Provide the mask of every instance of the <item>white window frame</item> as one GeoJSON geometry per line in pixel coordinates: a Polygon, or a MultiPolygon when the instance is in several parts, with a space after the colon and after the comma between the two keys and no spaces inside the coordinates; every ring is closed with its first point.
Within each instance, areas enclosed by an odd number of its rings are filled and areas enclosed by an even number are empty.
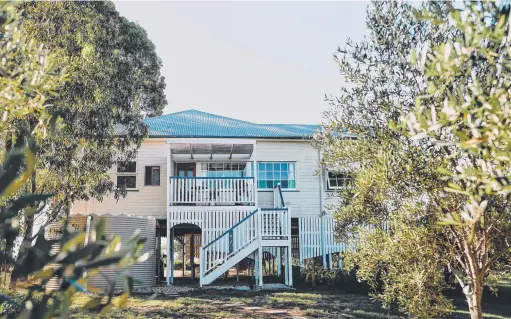
{"type": "MultiPolygon", "coordinates": [[[[347,186],[346,182],[349,178],[349,172],[347,171],[341,171],[325,170],[325,174],[326,180],[327,191],[333,191],[343,189],[347,186]],[[345,174],[345,176],[343,186],[333,186],[330,184],[330,180],[329,173],[336,174],[345,174]]],[[[339,181],[339,178],[336,177],[337,181],[339,181]]]]}
{"type": "Polygon", "coordinates": [[[135,186],[134,188],[128,187],[125,188],[128,190],[133,190],[137,189],[137,184],[138,166],[138,162],[137,160],[134,160],[125,162],[134,162],[135,164],[135,171],[133,172],[119,172],[118,170],[118,166],[117,162],[115,166],[116,178],[116,182],[115,180],[116,186],[118,186],[117,181],[118,177],[121,176],[134,176],[135,178],[135,186]]]}
{"type": "Polygon", "coordinates": [[[246,161],[210,161],[206,162],[198,162],[197,168],[197,172],[200,172],[200,176],[199,174],[198,176],[206,177],[209,170],[209,168],[208,168],[210,164],[216,164],[220,163],[225,164],[230,164],[234,163],[241,164],[246,164],[247,166],[247,174],[253,176],[253,172],[251,171],[251,167],[250,162],[246,161]],[[205,170],[204,170],[202,165],[206,165],[207,169],[205,170]]]}
{"type": "MultiPolygon", "coordinates": [[[[283,192],[288,191],[297,191],[298,189],[298,162],[296,161],[271,161],[261,160],[263,161],[258,161],[254,164],[259,166],[259,163],[281,163],[294,164],[294,175],[295,187],[293,188],[283,188],[281,185],[281,188],[283,192]]],[[[259,185],[259,176],[255,176],[257,188],[257,190],[264,191],[271,191],[275,188],[273,187],[269,188],[265,187],[266,188],[260,188],[259,185]]],[[[257,169],[257,175],[260,172],[259,167],[257,169]]],[[[288,177],[288,181],[290,180],[288,177]]]]}

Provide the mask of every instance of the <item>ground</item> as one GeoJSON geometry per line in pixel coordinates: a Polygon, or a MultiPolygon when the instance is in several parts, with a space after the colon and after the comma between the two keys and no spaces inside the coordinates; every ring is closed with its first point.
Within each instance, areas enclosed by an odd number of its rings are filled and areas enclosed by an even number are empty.
{"type": "MultiPolygon", "coordinates": [[[[206,318],[210,319],[231,318],[332,318],[368,319],[373,318],[406,318],[394,311],[388,311],[382,308],[365,295],[336,292],[321,290],[299,289],[291,292],[251,292],[229,291],[194,291],[178,297],[168,297],[162,296],[152,299],[148,296],[137,296],[130,299],[123,309],[112,309],[105,318],[139,319],[137,318],[206,318]]],[[[490,298],[483,304],[484,317],[498,319],[511,318],[511,306],[503,300],[490,298]]],[[[93,314],[78,311],[78,307],[85,304],[89,297],[85,295],[78,295],[72,318],[89,318],[93,314]]],[[[458,308],[451,318],[468,318],[468,312],[462,298],[455,297],[455,302],[458,308]]]]}

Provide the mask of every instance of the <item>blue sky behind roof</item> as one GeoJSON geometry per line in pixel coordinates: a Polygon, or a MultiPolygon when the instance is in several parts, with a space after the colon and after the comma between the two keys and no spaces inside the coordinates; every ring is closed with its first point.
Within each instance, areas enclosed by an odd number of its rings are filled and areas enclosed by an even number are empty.
{"type": "Polygon", "coordinates": [[[319,125],[297,124],[258,124],[218,115],[204,112],[192,109],[185,111],[163,115],[158,117],[148,118],[144,121],[148,126],[150,137],[181,137],[238,138],[310,138],[320,127],[319,125]]]}

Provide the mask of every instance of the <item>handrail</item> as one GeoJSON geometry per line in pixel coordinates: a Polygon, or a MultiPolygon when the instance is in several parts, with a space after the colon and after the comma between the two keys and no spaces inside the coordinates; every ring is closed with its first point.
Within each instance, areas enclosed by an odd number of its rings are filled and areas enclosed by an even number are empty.
{"type": "Polygon", "coordinates": [[[277,187],[279,193],[282,206],[283,207],[285,207],[285,202],[283,196],[282,190],[279,182],[274,188],[274,191],[277,187]]]}
{"type": "Polygon", "coordinates": [[[201,179],[205,180],[212,179],[227,179],[225,180],[234,179],[254,179],[254,177],[194,177],[176,176],[171,176],[168,178],[173,179],[201,179]]]}
{"type": "Polygon", "coordinates": [[[237,223],[229,229],[219,236],[202,248],[202,250],[204,250],[223,237],[231,232],[237,227],[252,216],[256,213],[257,213],[258,209],[256,209],[251,213],[237,223]]]}

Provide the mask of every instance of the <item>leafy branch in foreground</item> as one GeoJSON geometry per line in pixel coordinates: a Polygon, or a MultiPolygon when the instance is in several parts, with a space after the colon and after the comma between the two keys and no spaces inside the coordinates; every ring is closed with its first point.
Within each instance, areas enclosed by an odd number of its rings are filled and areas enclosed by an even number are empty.
{"type": "Polygon", "coordinates": [[[148,259],[148,254],[140,254],[144,241],[137,232],[123,247],[119,235],[111,239],[106,238],[104,231],[104,221],[100,221],[95,229],[89,235],[83,230],[76,232],[63,229],[60,240],[46,240],[44,227],[39,230],[33,245],[25,247],[25,258],[21,261],[15,261],[9,253],[19,232],[19,221],[20,215],[34,214],[36,210],[45,205],[45,201],[51,198],[51,194],[37,195],[29,194],[16,196],[35,167],[35,156],[33,143],[24,143],[25,138],[18,138],[18,142],[6,159],[0,171],[0,202],[5,203],[0,206],[0,239],[4,249],[1,255],[1,262],[13,266],[11,275],[14,279],[28,278],[27,286],[28,292],[22,304],[13,300],[7,295],[0,295],[0,303],[11,303],[23,310],[19,318],[52,318],[56,316],[63,318],[68,317],[73,295],[79,292],[88,292],[99,293],[99,296],[91,298],[84,308],[102,314],[115,305],[121,307],[130,295],[134,284],[134,278],[121,274],[125,289],[124,293],[115,300],[114,293],[118,278],[111,280],[105,277],[109,282],[109,289],[102,291],[86,284],[91,276],[101,275],[101,268],[114,265],[121,269],[148,259]],[[50,280],[59,282],[56,289],[47,289],[50,280]],[[56,253],[51,250],[56,244],[60,247],[56,253]],[[107,295],[107,300],[102,302],[102,295],[107,295]]]}

